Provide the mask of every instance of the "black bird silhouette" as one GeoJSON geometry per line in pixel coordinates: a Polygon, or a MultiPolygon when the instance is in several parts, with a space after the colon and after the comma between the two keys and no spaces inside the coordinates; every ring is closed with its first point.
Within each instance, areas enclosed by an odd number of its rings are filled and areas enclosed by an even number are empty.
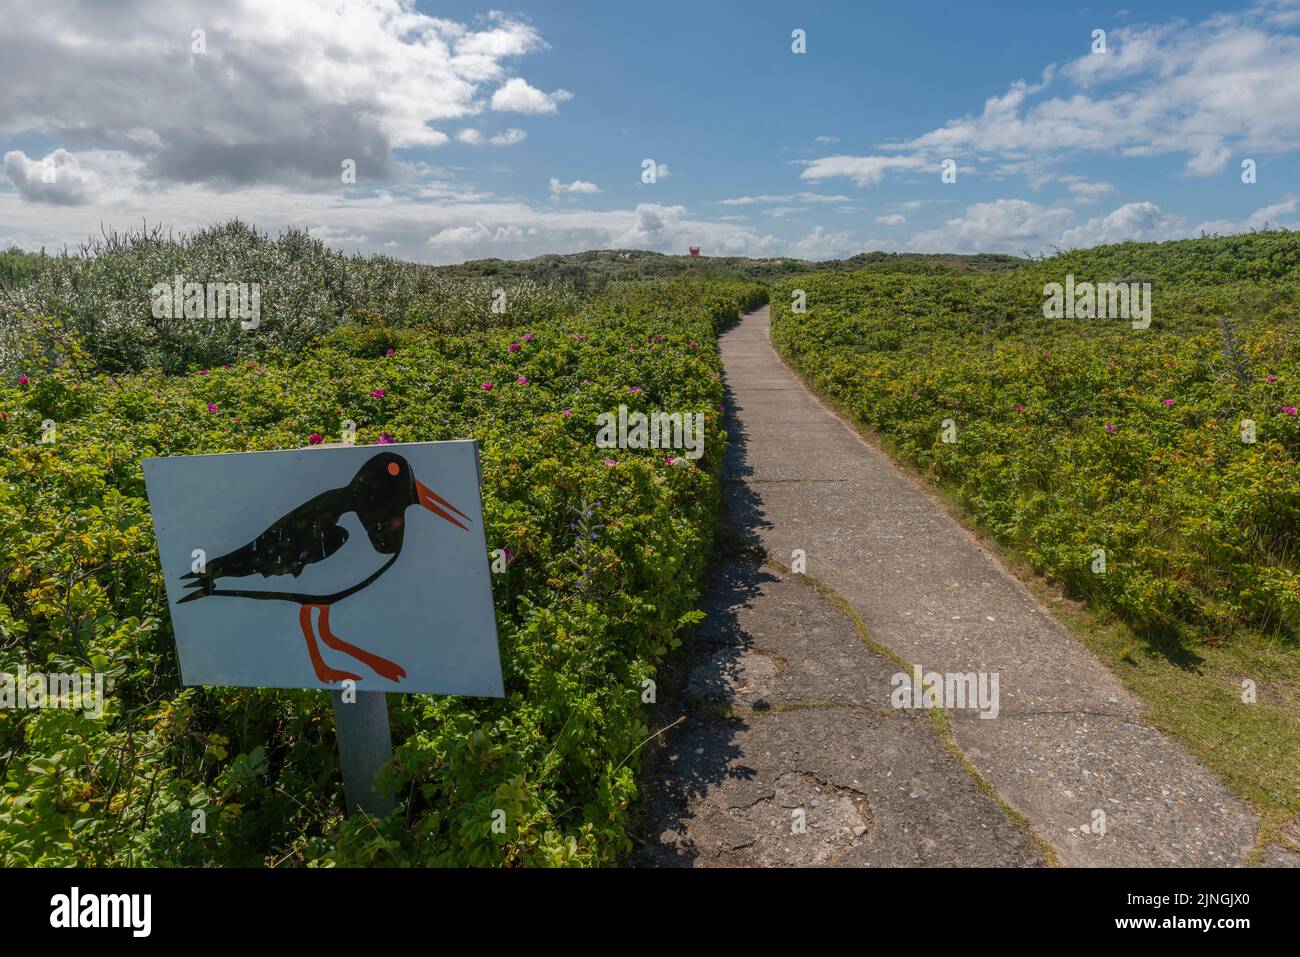
{"type": "Polygon", "coordinates": [[[397,682],[407,674],[400,665],[346,642],[331,632],[329,625],[330,606],[368,587],[393,566],[400,554],[404,537],[406,508],[418,504],[462,529],[468,529],[456,516],[468,522],[470,518],[415,478],[409,463],[400,455],[385,451],[369,459],[346,486],[321,493],[277,520],[249,543],[206,563],[204,570],[183,575],[190,591],[178,604],[214,596],[297,602],[301,606],[299,618],[313,668],[322,682],[331,683],[346,679],[360,680],[357,675],[329,667],[322,658],[312,625],[311,609],[319,609],[320,639],[329,647],[358,659],[384,678],[397,682]],[[214,587],[217,580],[260,574],[263,578],[289,574],[297,578],[306,567],[331,557],[348,541],[349,534],[338,522],[347,513],[356,513],[376,553],[393,556],[369,576],[344,589],[327,595],[214,587]]]}

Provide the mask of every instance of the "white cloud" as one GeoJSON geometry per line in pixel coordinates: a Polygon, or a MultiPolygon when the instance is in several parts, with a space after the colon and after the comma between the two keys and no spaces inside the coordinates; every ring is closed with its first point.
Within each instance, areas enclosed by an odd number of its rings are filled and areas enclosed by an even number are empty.
{"type": "Polygon", "coordinates": [[[913,170],[931,166],[931,162],[919,156],[862,156],[834,155],[807,162],[799,178],[814,181],[831,178],[849,178],[858,186],[877,185],[888,169],[913,170]]]}
{"type": "Polygon", "coordinates": [[[527,135],[523,130],[511,128],[487,138],[480,129],[468,128],[460,131],[456,134],[457,140],[468,145],[480,145],[486,143],[496,146],[502,146],[513,145],[523,141],[527,135]]]}
{"type": "Polygon", "coordinates": [[[554,177],[549,180],[549,187],[552,198],[558,198],[563,193],[576,194],[594,194],[602,192],[596,184],[588,181],[578,180],[566,184],[554,177]]]}
{"type": "Polygon", "coordinates": [[[84,205],[92,202],[100,190],[100,180],[94,171],[83,167],[75,155],[59,147],[40,160],[29,159],[22,150],[7,151],[3,158],[5,175],[14,185],[23,199],[29,202],[71,206],[84,205]]]}
{"type": "Polygon", "coordinates": [[[840,195],[829,195],[805,191],[793,194],[783,195],[775,195],[767,194],[755,196],[745,196],[726,199],[718,201],[718,205],[749,205],[759,203],[790,203],[795,202],[822,203],[840,203],[849,201],[851,197],[840,195]]]}
{"type": "Polygon", "coordinates": [[[491,109],[499,111],[533,114],[556,113],[557,103],[572,99],[572,93],[562,89],[547,94],[529,84],[521,78],[516,77],[509,80],[494,92],[491,99],[491,109]]]}
{"type": "Polygon", "coordinates": [[[995,155],[1022,161],[1030,168],[1088,151],[1133,157],[1183,154],[1188,175],[1207,176],[1222,172],[1230,156],[1249,151],[1281,153],[1300,149],[1300,84],[1286,79],[1300,76],[1300,36],[1270,30],[1296,9],[1274,3],[1233,14],[1216,14],[1198,24],[1180,20],[1157,26],[1118,27],[1109,31],[1107,55],[1084,54],[1057,71],[1050,66],[1036,85],[1017,80],[1003,95],[988,98],[980,115],[967,116],[890,148],[913,154],[995,155]],[[1056,95],[1044,94],[1055,85],[1056,95]]]}
{"type": "Polygon", "coordinates": [[[912,247],[922,251],[945,252],[1004,252],[1008,253],[1037,252],[1057,241],[1073,214],[1069,209],[1043,206],[1018,199],[1000,199],[993,202],[973,204],[967,207],[963,216],[947,220],[942,228],[918,233],[911,240],[912,247]]]}
{"type": "Polygon", "coordinates": [[[1283,201],[1260,208],[1240,221],[1221,220],[1204,222],[1197,225],[1195,229],[1196,234],[1224,235],[1268,228],[1283,227],[1293,229],[1300,228],[1300,224],[1291,216],[1296,212],[1298,204],[1296,198],[1289,198],[1283,201]]]}
{"type": "Polygon", "coordinates": [[[853,238],[851,232],[828,232],[818,224],[811,233],[790,245],[790,255],[800,259],[819,260],[845,258],[863,250],[862,244],[853,238]]]}
{"type": "MultiPolygon", "coordinates": [[[[0,36],[0,62],[4,62],[4,95],[0,97],[0,136],[39,135],[69,146],[121,151],[145,163],[144,177],[157,183],[213,183],[243,186],[259,183],[338,182],[341,160],[354,159],[360,180],[374,184],[392,176],[394,149],[440,146],[449,139],[438,125],[481,113],[490,90],[507,103],[536,106],[525,79],[506,79],[507,62],[546,46],[531,24],[494,12],[473,27],[418,12],[413,0],[277,0],[234,0],[218,5],[192,0],[111,9],[91,0],[48,0],[6,17],[0,36]],[[191,32],[200,25],[206,32],[204,52],[191,51],[191,32]]],[[[543,98],[542,111],[552,111],[564,91],[543,98]]]]}
{"type": "Polygon", "coordinates": [[[1187,235],[1180,218],[1164,214],[1157,204],[1150,202],[1124,204],[1105,216],[1088,220],[1082,226],[1064,231],[1059,244],[1064,248],[1085,247],[1127,241],[1162,241],[1187,235]]]}
{"type": "Polygon", "coordinates": [[[1269,227],[1299,228],[1300,224],[1290,219],[1300,206],[1300,201],[1290,198],[1261,208],[1238,221],[1223,220],[1190,225],[1184,216],[1165,213],[1157,204],[1148,201],[1123,204],[1106,215],[1095,217],[1073,226],[1074,212],[1068,208],[1038,205],[1020,199],[1000,199],[995,202],[969,205],[961,217],[949,219],[942,228],[920,232],[908,244],[916,250],[939,252],[998,252],[1033,255],[1058,249],[1082,248],[1129,241],[1154,242],[1193,237],[1204,233],[1231,234],[1269,227]]]}
{"type": "Polygon", "coordinates": [[[1102,196],[1115,191],[1116,187],[1108,182],[1092,182],[1079,180],[1069,183],[1068,190],[1075,195],[1079,202],[1089,202],[1096,201],[1102,196]]]}
{"type": "Polygon", "coordinates": [[[892,226],[904,224],[907,221],[905,215],[896,213],[879,216],[874,219],[875,223],[882,225],[892,226]]]}

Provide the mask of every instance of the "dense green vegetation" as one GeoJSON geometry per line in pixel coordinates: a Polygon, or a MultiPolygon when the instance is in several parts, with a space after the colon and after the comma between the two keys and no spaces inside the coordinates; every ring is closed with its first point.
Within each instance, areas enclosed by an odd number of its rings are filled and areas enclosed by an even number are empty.
{"type": "MultiPolygon", "coordinates": [[[[611,862],[629,846],[626,830],[641,742],[649,735],[642,686],[695,617],[697,581],[712,539],[725,434],[718,426],[722,390],[715,338],[719,326],[765,297],[756,285],[652,282],[581,302],[560,291],[548,302],[540,293],[524,319],[509,311],[485,329],[468,307],[463,328],[417,315],[419,302],[405,303],[399,321],[385,323],[383,306],[358,297],[357,322],[334,322],[295,353],[258,344],[254,357],[171,375],[155,368],[109,377],[98,366],[129,351],[85,335],[76,323],[28,316],[19,356],[41,364],[0,380],[0,671],[105,672],[114,681],[102,718],[62,709],[0,709],[0,864],[586,864],[611,862]],[[488,543],[509,551],[511,562],[494,584],[507,696],[504,700],[390,695],[396,753],[386,779],[400,805],[388,821],[343,820],[329,700],[318,692],[181,687],[140,466],[144,456],[300,447],[314,434],[336,441],[347,418],[359,422],[358,442],[479,438],[482,442],[488,543]],[[600,450],[595,445],[596,415],[618,405],[705,413],[705,456],[673,461],[661,451],[600,450]],[[207,833],[192,834],[193,809],[207,812],[207,833]],[[40,442],[42,421],[57,422],[57,442],[40,442]],[[505,833],[491,830],[497,809],[505,812],[505,833]]],[[[131,250],[118,265],[150,260],[190,270],[205,250],[131,250]]],[[[131,292],[123,276],[104,276],[113,256],[72,267],[71,275],[131,292]]]]}
{"type": "Polygon", "coordinates": [[[772,290],[774,340],[809,383],[882,438],[893,452],[954,492],[972,519],[1068,591],[1131,628],[1132,644],[1107,649],[1112,665],[1144,693],[1159,722],[1184,736],[1207,762],[1264,809],[1294,814],[1300,807],[1295,785],[1295,742],[1300,739],[1300,415],[1300,338],[1296,315],[1300,278],[1300,234],[1279,232],[1161,244],[1125,245],[1066,254],[1001,273],[948,272],[908,275],[874,272],[800,277],[772,290]],[[1135,329],[1124,319],[1044,319],[1044,284],[1064,281],[1069,273],[1078,281],[1150,281],[1154,303],[1150,328],[1135,329]],[[1242,678],[1258,683],[1258,704],[1242,704],[1242,678]],[[806,292],[807,312],[794,312],[795,288],[806,292]]]}

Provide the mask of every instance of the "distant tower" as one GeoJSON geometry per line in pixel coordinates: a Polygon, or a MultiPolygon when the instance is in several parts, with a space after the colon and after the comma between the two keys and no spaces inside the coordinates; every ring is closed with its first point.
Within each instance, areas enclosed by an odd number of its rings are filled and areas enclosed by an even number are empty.
{"type": "Polygon", "coordinates": [[[690,255],[694,257],[698,257],[700,255],[701,247],[696,246],[688,247],[690,255]]]}

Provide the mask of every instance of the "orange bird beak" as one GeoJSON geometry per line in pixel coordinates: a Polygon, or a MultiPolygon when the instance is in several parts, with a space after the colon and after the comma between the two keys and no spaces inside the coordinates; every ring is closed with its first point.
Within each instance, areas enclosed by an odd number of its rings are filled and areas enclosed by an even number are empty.
{"type": "Polygon", "coordinates": [[[463,529],[467,530],[467,526],[451,514],[452,512],[469,522],[469,517],[419,481],[415,479],[415,485],[420,505],[442,518],[463,529]]]}

